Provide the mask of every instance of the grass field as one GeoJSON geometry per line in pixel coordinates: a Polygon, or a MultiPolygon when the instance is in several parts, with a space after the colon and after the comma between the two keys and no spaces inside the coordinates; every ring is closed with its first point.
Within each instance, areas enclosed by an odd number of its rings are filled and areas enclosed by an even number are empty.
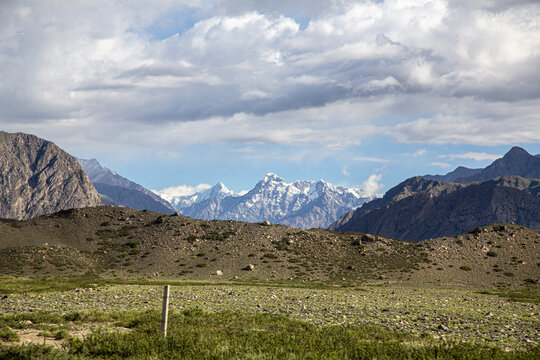
{"type": "Polygon", "coordinates": [[[68,278],[1,278],[0,294],[8,296],[0,301],[0,338],[2,342],[0,358],[13,359],[101,358],[166,359],[354,359],[362,358],[392,359],[535,359],[540,357],[540,318],[538,288],[507,291],[483,291],[465,288],[385,285],[379,286],[334,286],[319,284],[240,283],[172,282],[169,336],[164,340],[159,332],[162,285],[166,282],[128,281],[84,276],[68,278]],[[35,340],[23,345],[32,335],[35,340]]]}

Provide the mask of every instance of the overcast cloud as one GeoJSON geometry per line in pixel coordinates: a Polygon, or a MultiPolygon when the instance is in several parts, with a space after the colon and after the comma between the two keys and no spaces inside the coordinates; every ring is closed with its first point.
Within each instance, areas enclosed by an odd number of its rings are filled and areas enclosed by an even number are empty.
{"type": "Polygon", "coordinates": [[[220,1],[23,1],[1,1],[0,5],[0,128],[10,131],[40,130],[40,136],[60,138],[82,147],[113,142],[141,146],[184,146],[209,143],[233,144],[248,149],[257,143],[336,148],[359,145],[369,136],[384,135],[402,143],[495,145],[540,141],[540,5],[537,1],[499,0],[271,1],[230,0],[220,1]]]}

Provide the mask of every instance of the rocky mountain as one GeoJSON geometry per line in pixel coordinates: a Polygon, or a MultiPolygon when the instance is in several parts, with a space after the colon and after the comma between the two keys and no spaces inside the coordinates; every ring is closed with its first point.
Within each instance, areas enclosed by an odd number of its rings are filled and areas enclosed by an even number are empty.
{"type": "MultiPolygon", "coordinates": [[[[418,177],[410,178],[388,191],[383,198],[374,200],[365,204],[360,208],[345,214],[329,227],[331,229],[341,231],[356,231],[391,237],[417,241],[440,236],[456,235],[475,227],[497,222],[512,222],[535,229],[540,229],[540,166],[539,157],[530,155],[523,149],[514,147],[502,158],[497,160],[487,167],[468,177],[455,177],[456,182],[445,182],[418,177]],[[496,176],[486,181],[485,178],[492,175],[496,176]]],[[[475,169],[462,169],[449,174],[449,178],[475,169]]]]}
{"type": "Polygon", "coordinates": [[[29,134],[0,132],[0,218],[26,219],[66,209],[97,206],[102,204],[99,195],[81,166],[76,159],[61,149],[53,143],[29,134]]]}
{"type": "Polygon", "coordinates": [[[139,210],[149,210],[164,213],[170,213],[176,211],[168,202],[144,187],[121,176],[115,172],[101,165],[97,160],[93,159],[88,160],[84,159],[77,159],[84,168],[93,184],[101,196],[104,203],[108,205],[128,207],[139,210]]]}
{"type": "MultiPolygon", "coordinates": [[[[347,221],[332,227],[340,231],[357,231],[389,237],[415,241],[444,236],[454,236],[476,227],[498,222],[515,223],[540,231],[540,181],[514,177],[501,177],[483,182],[464,184],[460,186],[452,186],[436,194],[431,191],[418,192],[385,206],[369,211],[362,211],[363,215],[359,216],[353,216],[347,221]]],[[[438,190],[445,188],[443,184],[438,190]]]]}
{"type": "Polygon", "coordinates": [[[370,198],[366,196],[358,189],[350,189],[332,185],[321,180],[317,181],[296,181],[288,183],[278,176],[270,173],[251,190],[247,193],[241,196],[232,193],[221,183],[203,193],[196,194],[196,199],[190,204],[186,202],[177,202],[177,210],[184,215],[200,219],[210,220],[215,219],[254,222],[268,221],[300,228],[309,228],[326,227],[344,213],[361,205],[370,198]]]}

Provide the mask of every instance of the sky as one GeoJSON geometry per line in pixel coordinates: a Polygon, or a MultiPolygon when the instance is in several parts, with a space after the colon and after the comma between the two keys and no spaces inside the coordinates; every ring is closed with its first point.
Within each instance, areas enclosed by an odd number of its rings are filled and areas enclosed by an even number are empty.
{"type": "Polygon", "coordinates": [[[76,157],[97,159],[101,164],[150,189],[189,192],[203,184],[225,183],[232,191],[249,190],[270,171],[289,181],[322,179],[336,185],[363,188],[370,193],[382,193],[410,176],[446,173],[461,165],[473,168],[485,167],[516,145],[533,154],[540,153],[540,2],[532,0],[399,0],[360,1],[336,0],[211,0],[199,1],[177,0],[146,1],[142,0],[1,0],[0,5],[0,131],[31,133],[52,141],[76,157]]]}

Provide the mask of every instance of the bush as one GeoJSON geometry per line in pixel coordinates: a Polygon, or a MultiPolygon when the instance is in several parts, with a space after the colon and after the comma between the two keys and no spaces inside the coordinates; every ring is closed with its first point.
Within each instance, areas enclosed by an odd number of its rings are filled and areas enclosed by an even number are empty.
{"type": "Polygon", "coordinates": [[[460,266],[460,268],[458,269],[465,271],[471,271],[472,269],[468,266],[460,266]]]}
{"type": "Polygon", "coordinates": [[[487,252],[486,255],[490,257],[497,257],[497,253],[495,251],[491,251],[491,250],[487,252]]]}
{"type": "Polygon", "coordinates": [[[3,327],[1,328],[0,329],[0,339],[4,341],[15,342],[15,341],[19,341],[20,339],[19,335],[13,330],[7,327],[3,327]]]}
{"type": "Polygon", "coordinates": [[[67,338],[69,335],[68,331],[65,329],[60,329],[54,333],[54,338],[57,340],[59,340],[67,338]]]}

